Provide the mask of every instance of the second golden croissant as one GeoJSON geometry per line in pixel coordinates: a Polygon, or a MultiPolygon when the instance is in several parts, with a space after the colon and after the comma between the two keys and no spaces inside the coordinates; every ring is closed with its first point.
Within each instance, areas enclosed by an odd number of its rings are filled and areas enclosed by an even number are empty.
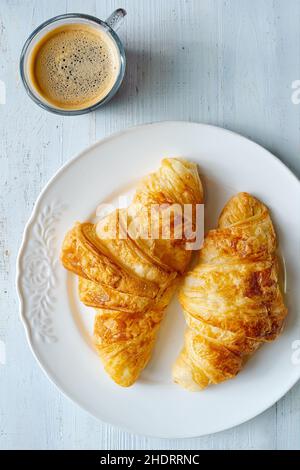
{"type": "Polygon", "coordinates": [[[278,262],[276,252],[277,240],[269,212],[265,205],[248,193],[240,193],[230,200],[221,214],[217,230],[210,230],[204,241],[197,266],[187,275],[180,293],[180,301],[183,308],[187,326],[183,348],[173,368],[173,380],[188,390],[201,390],[211,384],[216,384],[232,378],[241,370],[246,359],[262,344],[274,340],[280,334],[287,312],[280,289],[278,262]]]}

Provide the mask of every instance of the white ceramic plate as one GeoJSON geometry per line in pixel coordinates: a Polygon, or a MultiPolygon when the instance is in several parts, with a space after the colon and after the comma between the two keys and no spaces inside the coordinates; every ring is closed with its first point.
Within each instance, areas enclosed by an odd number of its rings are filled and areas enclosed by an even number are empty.
{"type": "Polygon", "coordinates": [[[162,437],[191,437],[220,431],[246,421],[267,409],[285,394],[300,377],[300,366],[297,362],[297,342],[300,338],[300,288],[299,244],[300,224],[300,185],[298,180],[281,162],[260,146],[240,136],[219,128],[194,123],[166,122],[137,127],[115,135],[98,143],[85,151],[62,168],[49,183],[40,195],[26,229],[19,256],[17,281],[22,317],[32,351],[49,378],[70,398],[99,419],[136,433],[162,437]],[[277,341],[263,347],[256,353],[236,379],[198,393],[188,393],[171,382],[171,367],[183,342],[184,322],[176,298],[169,307],[160,331],[153,357],[137,384],[126,390],[114,384],[104,372],[90,339],[94,312],[80,304],[77,298],[75,277],[63,269],[58,259],[60,247],[65,233],[77,220],[84,221],[93,217],[99,202],[109,202],[132,189],[140,177],[158,168],[161,158],[166,156],[183,156],[198,163],[206,191],[206,229],[215,225],[220,211],[230,196],[240,191],[247,191],[258,197],[269,206],[275,223],[286,268],[286,299],[289,310],[288,320],[283,334],[277,341]]]}

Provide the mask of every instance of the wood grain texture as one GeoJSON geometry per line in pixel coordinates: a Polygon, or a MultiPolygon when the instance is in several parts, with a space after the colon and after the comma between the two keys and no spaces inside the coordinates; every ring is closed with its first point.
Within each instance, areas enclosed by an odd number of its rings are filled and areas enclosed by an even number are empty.
{"type": "Polygon", "coordinates": [[[30,214],[35,200],[45,183],[62,164],[94,141],[111,133],[140,123],[170,119],[199,121],[219,125],[241,133],[266,147],[279,157],[299,176],[300,172],[300,107],[291,103],[291,83],[300,78],[299,0],[145,0],[0,0],[0,79],[6,84],[7,100],[5,105],[0,105],[0,288],[1,296],[0,339],[6,343],[7,363],[0,367],[1,385],[0,416],[0,448],[55,449],[275,449],[300,449],[300,383],[276,405],[253,420],[238,427],[215,435],[186,440],[162,440],[135,436],[99,422],[85,413],[63,396],[44,376],[27,346],[23,329],[18,316],[18,304],[15,291],[15,263],[24,225],[30,214]],[[34,28],[49,17],[66,12],[85,12],[105,18],[118,6],[124,6],[129,13],[120,34],[127,50],[128,67],[124,83],[116,98],[107,106],[92,114],[74,118],[52,115],[40,109],[30,101],[23,90],[18,71],[19,54],[24,41],[34,28]]]}

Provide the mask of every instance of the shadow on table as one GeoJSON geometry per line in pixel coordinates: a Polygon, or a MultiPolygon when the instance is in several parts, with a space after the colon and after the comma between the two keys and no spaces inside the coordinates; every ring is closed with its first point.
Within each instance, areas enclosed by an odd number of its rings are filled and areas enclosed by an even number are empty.
{"type": "MultiPolygon", "coordinates": [[[[116,110],[120,108],[125,109],[124,104],[129,105],[134,105],[136,100],[142,99],[150,108],[164,99],[168,95],[169,99],[171,94],[176,92],[174,84],[175,74],[175,62],[169,53],[163,54],[156,54],[150,51],[136,50],[126,50],[127,64],[124,80],[118,92],[109,104],[109,106],[112,110],[116,110]]],[[[98,111],[101,112],[101,107],[98,111]]]]}

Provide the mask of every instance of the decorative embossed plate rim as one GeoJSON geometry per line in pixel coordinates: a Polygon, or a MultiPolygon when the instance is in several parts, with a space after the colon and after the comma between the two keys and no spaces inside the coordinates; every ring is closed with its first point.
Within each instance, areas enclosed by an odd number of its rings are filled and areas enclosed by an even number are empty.
{"type": "Polygon", "coordinates": [[[70,398],[86,410],[101,420],[136,433],[161,437],[193,437],[224,430],[254,417],[276,402],[293,386],[300,376],[300,366],[292,361],[295,346],[300,338],[300,295],[299,291],[300,269],[295,253],[299,253],[298,239],[300,231],[300,184],[296,177],[275,157],[258,145],[238,135],[220,128],[201,124],[180,122],[162,122],[132,128],[100,141],[63,166],[50,181],[39,196],[30,219],[25,229],[17,264],[17,288],[20,301],[21,316],[32,351],[47,376],[70,398]],[[182,342],[184,324],[178,304],[174,301],[168,311],[159,336],[152,360],[137,384],[129,389],[120,389],[103,372],[90,340],[89,325],[92,319],[91,311],[81,306],[77,300],[74,277],[63,270],[58,261],[59,247],[65,232],[76,220],[89,218],[99,202],[112,200],[119,187],[122,194],[141,176],[157,167],[161,158],[166,155],[171,156],[181,155],[198,162],[207,192],[206,229],[214,225],[218,214],[229,196],[240,190],[252,192],[259,197],[271,208],[287,267],[287,301],[290,312],[285,330],[279,340],[261,349],[236,379],[196,394],[185,392],[171,382],[170,367],[182,342]],[[80,187],[84,187],[84,199],[80,193],[80,187]]]}

